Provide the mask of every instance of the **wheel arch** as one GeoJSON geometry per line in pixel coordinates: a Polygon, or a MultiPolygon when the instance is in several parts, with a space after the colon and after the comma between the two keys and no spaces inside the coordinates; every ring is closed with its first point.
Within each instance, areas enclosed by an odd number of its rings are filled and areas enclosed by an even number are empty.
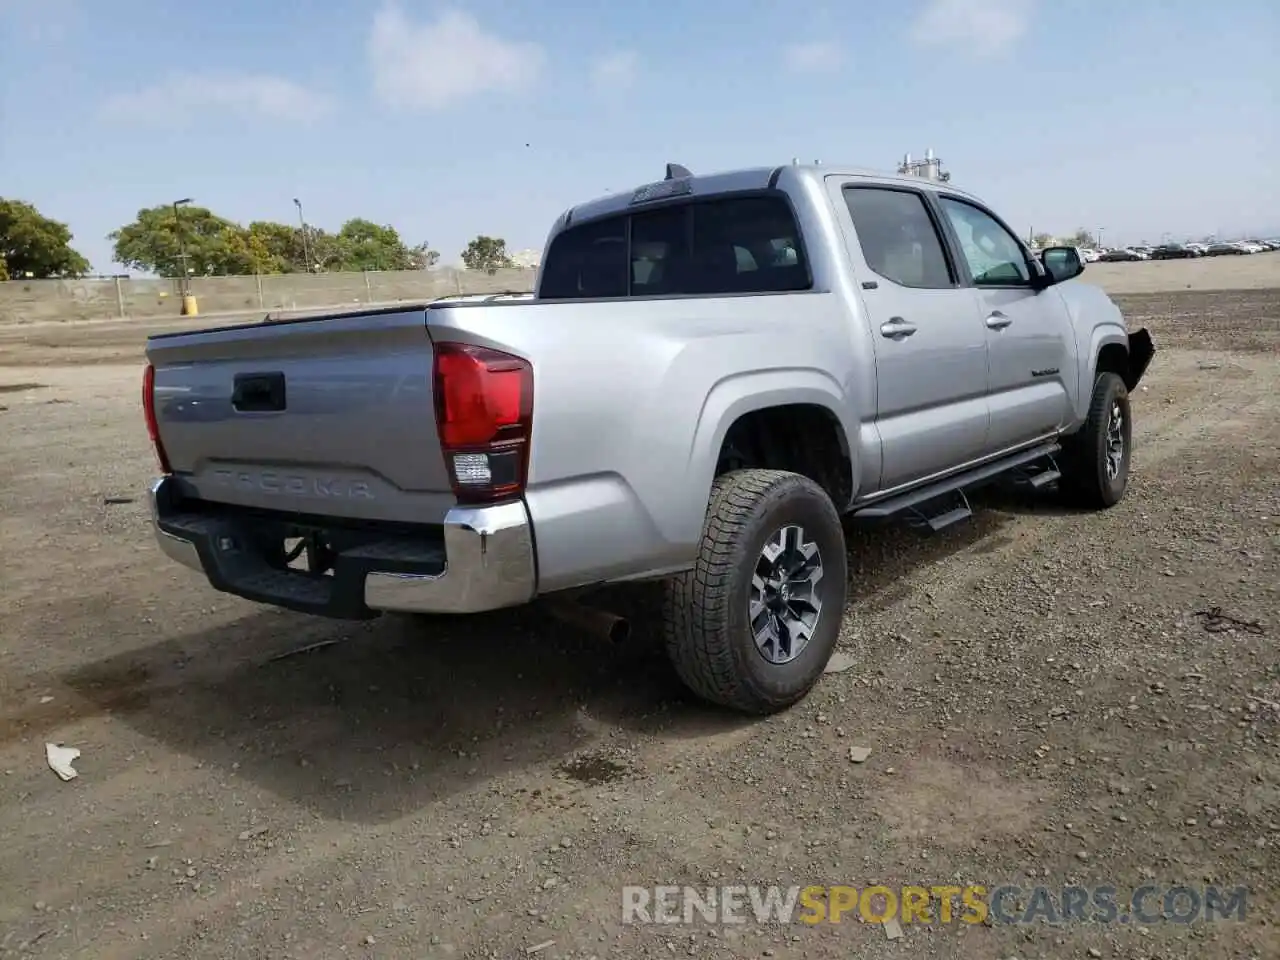
{"type": "Polygon", "coordinates": [[[1120,376],[1129,391],[1133,391],[1144,376],[1155,353],[1154,345],[1148,330],[1144,327],[1130,333],[1118,324],[1107,324],[1094,329],[1090,351],[1091,361],[1089,382],[1081,384],[1081,398],[1086,402],[1092,382],[1101,372],[1111,372],[1120,376]]]}
{"type": "MultiPolygon", "coordinates": [[[[696,514],[686,518],[700,530],[725,441],[734,425],[745,417],[780,408],[800,408],[817,412],[829,423],[849,472],[849,501],[855,492],[852,486],[857,475],[857,450],[850,438],[856,436],[856,424],[850,422],[844,393],[831,376],[817,369],[781,369],[734,375],[717,382],[708,393],[701,409],[691,445],[687,473],[690,488],[699,492],[699,496],[689,498],[692,510],[696,505],[696,514]]],[[[849,503],[834,502],[837,510],[843,511],[849,503]]]]}

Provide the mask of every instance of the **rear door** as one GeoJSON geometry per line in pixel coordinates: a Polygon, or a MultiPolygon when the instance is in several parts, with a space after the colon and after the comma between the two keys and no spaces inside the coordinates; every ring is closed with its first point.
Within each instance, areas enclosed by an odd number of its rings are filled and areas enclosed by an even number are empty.
{"type": "Polygon", "coordinates": [[[959,266],[976,293],[988,346],[990,425],[988,442],[991,452],[1002,451],[1051,435],[1072,418],[1071,385],[1067,377],[1076,373],[1070,359],[1074,354],[1073,332],[1061,293],[1055,288],[1034,289],[1026,251],[1014,235],[992,212],[972,200],[942,193],[936,198],[958,253],[959,266]]]}
{"type": "Polygon", "coordinates": [[[873,335],[877,372],[877,424],[882,446],[881,492],[919,481],[978,458],[984,449],[988,431],[986,334],[970,290],[966,289],[943,239],[936,212],[926,201],[922,189],[831,177],[828,182],[837,211],[847,211],[853,241],[848,246],[873,335]]]}

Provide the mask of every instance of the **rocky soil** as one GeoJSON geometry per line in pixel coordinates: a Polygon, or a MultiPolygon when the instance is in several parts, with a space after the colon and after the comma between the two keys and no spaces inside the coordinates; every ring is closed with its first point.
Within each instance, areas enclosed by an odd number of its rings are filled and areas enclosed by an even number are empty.
{"type": "Polygon", "coordinates": [[[725,716],[685,697],[652,642],[643,590],[614,598],[639,620],[633,640],[615,650],[530,611],[477,618],[336,623],[261,608],[217,593],[154,549],[141,492],[154,466],[138,411],[136,345],[90,343],[73,357],[42,344],[7,340],[0,378],[0,956],[110,958],[716,958],[1274,958],[1280,954],[1280,654],[1280,363],[1280,289],[1217,293],[1155,293],[1122,298],[1130,318],[1153,328],[1160,351],[1136,400],[1135,472],[1127,500],[1106,514],[1065,513],[1048,500],[985,494],[973,521],[936,538],[900,531],[850,530],[852,595],[841,640],[844,668],[790,713],[758,722],[725,716]],[[911,925],[894,941],[877,924],[641,926],[620,923],[624,884],[1033,884],[1249,886],[1247,918],[1209,924],[911,925]],[[78,778],[64,783],[45,765],[47,741],[79,748],[78,778]],[[851,763],[850,747],[871,748],[865,762],[851,763]]]}

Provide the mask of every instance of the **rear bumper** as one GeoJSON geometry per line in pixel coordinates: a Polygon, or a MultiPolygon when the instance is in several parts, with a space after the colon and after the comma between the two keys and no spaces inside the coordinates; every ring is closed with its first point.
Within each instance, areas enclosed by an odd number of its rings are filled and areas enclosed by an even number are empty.
{"type": "Polygon", "coordinates": [[[187,508],[177,495],[173,479],[165,476],[152,483],[149,500],[154,531],[161,550],[171,559],[204,574],[216,589],[256,601],[314,614],[345,619],[367,619],[385,611],[424,613],[472,613],[523,604],[533,599],[536,589],[536,567],[530,519],[522,501],[481,507],[456,507],[448,512],[441,531],[421,541],[372,541],[338,549],[330,576],[318,576],[286,568],[268,560],[260,548],[264,523],[253,517],[224,513],[196,513],[187,508]]]}

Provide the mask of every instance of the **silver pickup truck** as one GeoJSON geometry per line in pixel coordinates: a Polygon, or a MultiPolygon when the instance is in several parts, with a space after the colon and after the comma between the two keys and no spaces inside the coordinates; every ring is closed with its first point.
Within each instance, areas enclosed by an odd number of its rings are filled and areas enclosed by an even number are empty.
{"type": "Polygon", "coordinates": [[[150,491],[155,530],[162,550],[227,593],[307,613],[362,619],[384,612],[470,613],[540,601],[617,636],[620,623],[581,604],[580,590],[627,581],[664,580],[663,629],[669,655],[682,681],[707,700],[752,714],[778,711],[801,699],[818,680],[837,642],[847,587],[845,521],[906,518],[936,530],[970,516],[965,491],[999,480],[1055,489],[1084,506],[1110,508],[1126,493],[1131,447],[1130,395],[1155,353],[1146,330],[1132,331],[1105,293],[1077,278],[1084,268],[1074,248],[1047,248],[1037,258],[987,205],[946,183],[828,167],[792,165],[700,176],[672,164],[661,182],[570,208],[552,225],[533,298],[422,303],[155,336],[147,342],[143,409],[162,472],[150,491]]]}

